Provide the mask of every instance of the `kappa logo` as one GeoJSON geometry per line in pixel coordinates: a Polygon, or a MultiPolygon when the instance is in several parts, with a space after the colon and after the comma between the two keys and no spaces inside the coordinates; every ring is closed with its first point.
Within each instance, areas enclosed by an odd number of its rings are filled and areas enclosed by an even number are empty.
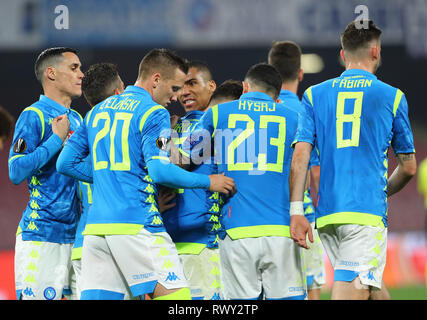
{"type": "Polygon", "coordinates": [[[29,296],[35,297],[35,295],[30,287],[25,287],[27,288],[23,291],[24,295],[29,296]]]}
{"type": "Polygon", "coordinates": [[[173,281],[180,280],[180,278],[173,272],[169,272],[167,278],[166,277],[165,281],[173,281]]]}

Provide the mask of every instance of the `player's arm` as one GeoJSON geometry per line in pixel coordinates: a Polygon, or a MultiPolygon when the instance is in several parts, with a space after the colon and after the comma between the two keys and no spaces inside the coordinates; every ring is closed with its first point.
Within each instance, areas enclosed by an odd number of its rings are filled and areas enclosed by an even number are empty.
{"type": "Polygon", "coordinates": [[[218,111],[217,106],[214,106],[209,109],[205,113],[201,118],[194,129],[190,136],[184,141],[182,145],[184,147],[180,151],[182,155],[182,158],[185,163],[189,163],[193,168],[200,165],[207,160],[211,161],[212,151],[213,136],[216,129],[216,122],[218,118],[218,111]]]}
{"type": "Polygon", "coordinates": [[[387,184],[387,196],[389,197],[398,192],[407,184],[416,173],[417,166],[416,162],[416,158],[414,153],[410,153],[406,154],[400,153],[402,154],[397,154],[398,165],[389,178],[387,184]]]}
{"type": "Polygon", "coordinates": [[[304,198],[304,193],[306,185],[308,168],[310,160],[311,152],[315,143],[314,126],[314,120],[312,102],[308,98],[307,93],[304,93],[303,100],[304,111],[300,114],[299,119],[298,128],[294,142],[294,150],[292,158],[289,181],[290,199],[290,214],[291,218],[290,229],[291,238],[300,246],[308,249],[309,247],[306,242],[306,235],[308,234],[310,242],[314,242],[310,224],[304,214],[303,204],[304,198]]]}
{"type": "Polygon", "coordinates": [[[387,184],[387,195],[389,197],[402,189],[416,173],[416,169],[417,169],[413,137],[408,115],[408,107],[405,95],[398,89],[396,96],[397,98],[400,91],[400,101],[397,105],[397,109],[395,111],[395,117],[393,123],[393,135],[391,143],[398,160],[398,165],[389,178],[387,184]]]}
{"type": "Polygon", "coordinates": [[[58,157],[56,165],[57,171],[67,176],[84,182],[93,183],[92,165],[89,153],[89,149],[87,141],[87,130],[84,122],[75,133],[69,139],[58,157]]]}
{"type": "Polygon", "coordinates": [[[169,115],[166,109],[162,108],[155,108],[140,127],[142,135],[142,150],[149,174],[152,180],[156,183],[173,188],[203,188],[228,194],[234,191],[235,187],[233,179],[222,175],[210,175],[210,176],[189,172],[173,164],[169,160],[169,155],[166,146],[163,148],[164,144],[158,141],[168,141],[170,132],[169,127],[169,115]]]}
{"type": "Polygon", "coordinates": [[[63,142],[68,134],[69,128],[69,122],[66,115],[59,116],[52,121],[52,128],[53,134],[44,142],[40,144],[45,130],[44,126],[45,124],[42,113],[32,110],[23,111],[17,122],[11,149],[10,149],[8,165],[9,169],[9,178],[16,186],[39,170],[61,150],[63,142]]]}

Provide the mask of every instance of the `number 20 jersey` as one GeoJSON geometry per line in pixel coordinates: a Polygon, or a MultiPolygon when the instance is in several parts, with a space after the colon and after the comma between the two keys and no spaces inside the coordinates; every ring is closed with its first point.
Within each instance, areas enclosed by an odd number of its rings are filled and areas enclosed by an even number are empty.
{"type": "Polygon", "coordinates": [[[316,223],[319,228],[326,225],[346,223],[377,226],[387,226],[387,207],[388,151],[391,144],[395,153],[415,153],[412,133],[408,116],[408,106],[404,94],[399,90],[377,79],[375,75],[361,69],[352,69],[343,72],[341,76],[308,88],[303,95],[304,116],[300,118],[296,140],[313,144],[316,142],[319,152],[321,171],[320,175],[316,223]]]}

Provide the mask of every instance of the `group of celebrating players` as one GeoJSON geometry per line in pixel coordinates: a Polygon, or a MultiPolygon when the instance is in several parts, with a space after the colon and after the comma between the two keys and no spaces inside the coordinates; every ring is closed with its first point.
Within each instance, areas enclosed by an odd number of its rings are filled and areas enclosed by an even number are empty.
{"type": "Polygon", "coordinates": [[[387,198],[402,189],[416,172],[415,152],[406,99],[402,91],[382,82],[374,75],[381,62],[380,29],[370,20],[365,28],[352,21],[341,35],[341,56],[347,69],[339,76],[308,88],[300,101],[296,93],[303,78],[300,47],[292,41],[275,42],[269,51],[267,63],[259,63],[250,67],[243,80],[227,80],[218,87],[208,65],[199,61],[187,61],[168,49],[153,49],[142,58],[135,83],[125,88],[115,65],[106,62],[93,65],[83,74],[77,52],[71,48],[50,48],[40,54],[35,64],[35,73],[44,90],[38,101],[23,110],[16,123],[9,159],[9,177],[15,185],[27,180],[30,197],[17,230],[15,253],[15,285],[18,299],[74,299],[91,300],[126,299],[193,300],[319,299],[321,286],[325,283],[323,247],[334,268],[332,299],[390,299],[381,277],[386,261],[387,233],[387,198]],[[83,93],[91,109],[83,118],[69,106],[83,93]],[[177,100],[187,113],[182,117],[171,115],[165,107],[177,100]],[[388,151],[391,145],[399,165],[388,178],[388,151]],[[314,187],[317,200],[312,202],[310,186],[314,187]]]}

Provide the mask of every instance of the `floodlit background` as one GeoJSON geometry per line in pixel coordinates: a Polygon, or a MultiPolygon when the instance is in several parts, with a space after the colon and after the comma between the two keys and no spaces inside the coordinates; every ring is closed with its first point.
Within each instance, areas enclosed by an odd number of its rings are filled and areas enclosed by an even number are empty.
{"type": "MultiPolygon", "coordinates": [[[[299,95],[309,86],[338,75],[344,70],[339,58],[339,36],[349,22],[363,13],[355,10],[358,5],[366,5],[370,17],[382,30],[382,53],[383,63],[377,74],[380,79],[402,90],[406,95],[409,105],[409,114],[414,133],[418,162],[427,157],[427,109],[425,96],[427,88],[427,1],[421,0],[356,1],[322,0],[155,0],[0,0],[0,104],[11,112],[16,119],[22,110],[38,99],[41,89],[34,75],[34,63],[37,56],[43,49],[55,46],[70,46],[78,49],[84,71],[93,63],[112,62],[118,65],[121,77],[126,84],[133,84],[137,76],[138,65],[144,54],[154,47],[172,48],[185,58],[203,60],[210,65],[217,84],[228,79],[242,79],[249,67],[256,63],[266,61],[269,48],[273,40],[293,40],[301,45],[303,52],[304,79],[299,88],[299,95]]],[[[414,178],[405,189],[389,200],[389,235],[387,264],[384,279],[394,299],[426,299],[427,219],[422,197],[417,191],[417,178],[414,178]]],[[[29,196],[25,182],[15,187],[8,178],[7,162],[11,139],[0,154],[0,299],[14,299],[13,268],[13,254],[16,229],[29,196]]],[[[84,116],[89,108],[83,97],[73,101],[72,106],[84,116]]],[[[326,299],[333,279],[333,272],[326,257],[328,282],[322,297],[326,299]]],[[[183,110],[177,103],[168,108],[172,114],[183,114],[183,110]]],[[[396,160],[390,152],[390,172],[395,168],[396,160]]]]}

